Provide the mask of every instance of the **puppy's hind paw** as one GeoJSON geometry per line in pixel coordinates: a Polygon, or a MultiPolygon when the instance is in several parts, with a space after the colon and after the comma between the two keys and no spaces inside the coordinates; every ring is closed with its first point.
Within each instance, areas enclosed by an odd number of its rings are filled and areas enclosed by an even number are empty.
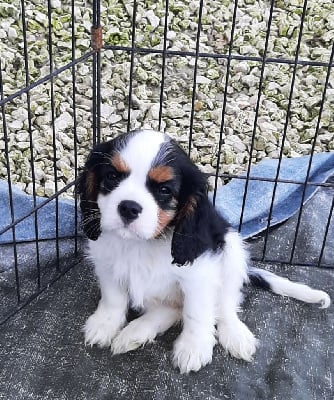
{"type": "Polygon", "coordinates": [[[97,309],[87,320],[83,328],[83,330],[85,337],[85,345],[89,345],[91,346],[96,345],[99,347],[107,347],[111,345],[112,340],[115,336],[119,330],[122,324],[117,318],[112,318],[107,314],[97,309]]]}
{"type": "Polygon", "coordinates": [[[255,353],[257,344],[257,340],[245,324],[239,320],[238,320],[235,325],[219,324],[218,327],[218,338],[220,343],[229,354],[236,358],[242,359],[249,362],[252,361],[254,353],[255,353]]]}
{"type": "Polygon", "coordinates": [[[113,354],[119,354],[134,350],[146,344],[146,343],[153,342],[155,337],[158,334],[152,328],[149,323],[142,318],[138,318],[138,319],[131,322],[124,328],[122,329],[114,339],[112,343],[111,348],[113,354]]]}

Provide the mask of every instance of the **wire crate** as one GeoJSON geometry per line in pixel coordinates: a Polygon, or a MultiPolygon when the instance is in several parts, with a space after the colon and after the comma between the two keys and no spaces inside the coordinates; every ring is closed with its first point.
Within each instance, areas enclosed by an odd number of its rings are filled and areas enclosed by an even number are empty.
{"type": "MultiPolygon", "coordinates": [[[[252,165],[263,158],[274,158],[278,160],[271,205],[265,232],[261,235],[261,247],[254,259],[296,265],[295,253],[298,249],[298,238],[306,191],[311,185],[333,190],[333,181],[317,183],[308,178],[315,152],[333,150],[333,57],[334,47],[329,28],[323,23],[324,34],[320,38],[313,19],[314,2],[306,1],[287,6],[274,1],[263,3],[260,10],[247,1],[221,2],[189,1],[181,2],[168,0],[151,5],[143,1],[116,2],[46,1],[42,3],[19,0],[10,3],[4,12],[16,28],[3,23],[0,56],[0,106],[1,110],[0,137],[0,176],[8,185],[9,222],[0,229],[0,237],[10,237],[0,243],[1,258],[8,261],[1,274],[6,277],[1,290],[4,301],[0,320],[4,322],[30,302],[82,259],[81,237],[77,203],[73,201],[73,235],[61,235],[63,219],[61,201],[74,197],[76,181],[85,156],[94,144],[128,130],[149,127],[170,133],[210,177],[214,195],[221,183],[229,182],[232,178],[245,180],[239,229],[242,225],[244,208],[250,181],[269,181],[250,174],[252,165]],[[302,188],[302,198],[289,254],[284,259],[270,255],[270,220],[278,184],[297,185],[302,188]],[[309,154],[306,180],[283,180],[279,174],[283,158],[309,154]],[[50,206],[54,214],[53,238],[46,238],[41,235],[41,214],[50,206]],[[19,217],[14,202],[17,185],[30,196],[30,208],[19,217]],[[18,226],[28,220],[34,235],[28,240],[17,239],[18,226]],[[290,20],[292,11],[297,11],[298,20],[290,20]],[[312,87],[312,96],[304,91],[305,87],[312,87]],[[298,144],[294,147],[291,143],[296,136],[298,144]],[[180,18],[186,12],[187,20],[180,18]],[[263,132],[267,132],[268,138],[264,139],[263,132]]],[[[332,221],[334,202],[333,196],[323,228],[319,254],[304,265],[333,268],[333,262],[328,264],[323,257],[332,221]]]]}

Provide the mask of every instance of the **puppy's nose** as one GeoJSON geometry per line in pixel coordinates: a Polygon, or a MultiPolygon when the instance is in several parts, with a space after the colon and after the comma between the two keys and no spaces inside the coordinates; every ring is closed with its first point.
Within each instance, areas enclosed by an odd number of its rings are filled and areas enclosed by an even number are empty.
{"type": "Polygon", "coordinates": [[[125,224],[129,224],[130,223],[137,218],[141,211],[142,211],[142,207],[137,203],[135,201],[127,200],[123,200],[118,206],[118,211],[120,215],[122,220],[125,224]]]}

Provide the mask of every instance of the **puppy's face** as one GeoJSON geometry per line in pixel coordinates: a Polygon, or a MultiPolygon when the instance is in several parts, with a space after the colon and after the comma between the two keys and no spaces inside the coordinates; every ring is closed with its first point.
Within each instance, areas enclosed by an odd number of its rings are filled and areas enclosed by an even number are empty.
{"type": "Polygon", "coordinates": [[[100,219],[93,228],[92,232],[86,232],[89,238],[100,231],[105,232],[113,232],[124,238],[131,238],[150,239],[158,237],[174,219],[177,210],[179,193],[181,185],[181,172],[178,167],[177,156],[175,151],[176,145],[165,135],[159,132],[151,131],[138,131],[123,135],[111,141],[97,146],[92,152],[86,165],[85,182],[80,182],[84,193],[81,200],[84,207],[95,201],[99,210],[92,211],[86,218],[87,226],[92,224],[94,215],[100,219]]]}
{"type": "Polygon", "coordinates": [[[193,262],[199,255],[208,250],[215,251],[223,246],[227,225],[214,210],[207,197],[206,188],[206,178],[177,144],[166,135],[155,131],[144,130],[126,133],[110,141],[97,145],[90,154],[79,180],[80,203],[83,229],[89,239],[97,240],[101,233],[111,232],[125,239],[135,239],[146,240],[164,238],[166,230],[172,228],[171,254],[175,263],[181,265],[193,262]]]}
{"type": "Polygon", "coordinates": [[[168,142],[162,133],[149,131],[143,131],[128,137],[119,148],[115,142],[110,151],[110,156],[106,156],[106,162],[101,169],[100,182],[100,191],[97,201],[101,214],[101,231],[113,231],[124,238],[133,238],[150,239],[159,236],[174,218],[177,205],[177,198],[180,186],[180,178],[178,172],[169,163],[169,155],[168,142]]]}

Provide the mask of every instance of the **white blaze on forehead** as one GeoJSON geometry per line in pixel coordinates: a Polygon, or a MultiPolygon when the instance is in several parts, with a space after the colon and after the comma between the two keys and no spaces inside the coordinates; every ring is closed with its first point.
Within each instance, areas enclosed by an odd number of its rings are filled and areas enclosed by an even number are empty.
{"type": "Polygon", "coordinates": [[[125,147],[121,151],[121,156],[128,166],[129,166],[130,170],[138,176],[144,177],[146,178],[147,174],[151,167],[152,163],[159,151],[162,143],[165,141],[165,137],[163,133],[157,131],[149,130],[143,130],[138,132],[133,136],[129,140],[125,147]]]}
{"type": "Polygon", "coordinates": [[[159,207],[146,185],[146,181],[153,162],[159,153],[161,146],[167,139],[163,133],[147,130],[143,130],[134,133],[127,138],[119,153],[119,158],[130,172],[128,176],[121,180],[118,186],[107,194],[99,195],[98,203],[101,213],[101,223],[102,231],[116,231],[123,238],[134,238],[149,239],[160,233],[163,224],[167,224],[169,215],[159,214],[159,207]],[[125,200],[129,200],[134,201],[142,207],[142,210],[137,218],[125,227],[118,211],[119,204],[125,200]]]}

